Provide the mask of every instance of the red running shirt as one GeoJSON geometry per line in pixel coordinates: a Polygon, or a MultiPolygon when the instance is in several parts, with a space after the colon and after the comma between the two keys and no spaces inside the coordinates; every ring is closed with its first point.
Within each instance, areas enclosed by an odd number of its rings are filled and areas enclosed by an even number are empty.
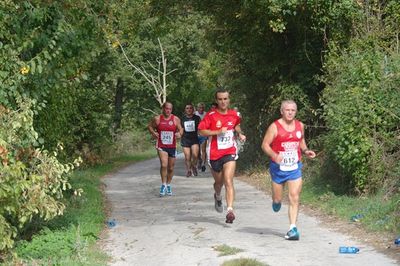
{"type": "Polygon", "coordinates": [[[156,146],[156,148],[176,148],[176,139],[175,134],[177,127],[175,123],[174,115],[171,115],[169,119],[165,119],[164,115],[160,115],[159,123],[157,126],[158,138],[156,146]]]}
{"type": "Polygon", "coordinates": [[[207,153],[209,160],[217,160],[226,155],[237,155],[237,147],[235,139],[234,130],[235,126],[239,124],[241,120],[236,111],[232,110],[228,110],[226,114],[222,114],[215,110],[213,110],[208,112],[200,123],[198,129],[201,130],[218,130],[223,127],[227,127],[227,133],[211,136],[209,136],[208,140],[207,149],[207,153]]]}
{"type": "Polygon", "coordinates": [[[282,171],[288,171],[297,169],[297,162],[299,162],[301,158],[300,143],[303,137],[302,134],[301,123],[297,120],[295,120],[295,129],[290,132],[285,130],[278,120],[274,122],[277,128],[277,135],[271,144],[271,147],[274,152],[279,153],[283,155],[283,160],[280,165],[282,171]]]}

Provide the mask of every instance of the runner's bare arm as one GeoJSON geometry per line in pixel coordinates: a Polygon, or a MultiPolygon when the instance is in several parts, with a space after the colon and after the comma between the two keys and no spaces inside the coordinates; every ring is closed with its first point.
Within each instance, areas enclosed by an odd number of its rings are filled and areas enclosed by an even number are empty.
{"type": "Polygon", "coordinates": [[[222,127],[221,129],[217,130],[213,130],[205,129],[199,130],[199,134],[202,136],[209,136],[218,135],[222,133],[225,133],[227,131],[227,127],[222,127]]]}
{"type": "Polygon", "coordinates": [[[235,130],[238,135],[239,139],[241,142],[245,142],[246,141],[246,137],[243,133],[241,129],[241,128],[240,124],[239,124],[235,126],[235,130]]]}
{"type": "Polygon", "coordinates": [[[176,136],[177,138],[181,138],[183,135],[184,130],[182,126],[180,118],[176,117],[175,118],[175,124],[177,125],[177,129],[176,136]]]}
{"type": "Polygon", "coordinates": [[[277,129],[275,124],[273,122],[268,128],[265,134],[261,147],[264,153],[267,155],[276,162],[278,163],[282,160],[281,156],[273,151],[271,147],[271,144],[277,134],[277,129]]]}
{"type": "Polygon", "coordinates": [[[158,131],[157,133],[156,128],[158,124],[158,116],[156,116],[152,118],[148,125],[148,129],[153,138],[157,139],[158,137],[158,131]]]}
{"type": "Polygon", "coordinates": [[[312,150],[308,149],[305,141],[304,126],[305,125],[301,122],[300,121],[302,133],[302,138],[300,142],[300,148],[303,153],[308,157],[311,158],[315,158],[316,156],[315,152],[312,150]]]}

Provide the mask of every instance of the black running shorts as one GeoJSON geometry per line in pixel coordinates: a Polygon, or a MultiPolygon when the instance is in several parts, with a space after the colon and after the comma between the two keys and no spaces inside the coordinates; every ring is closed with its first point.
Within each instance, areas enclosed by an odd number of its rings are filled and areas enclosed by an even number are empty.
{"type": "Polygon", "coordinates": [[[236,161],[237,157],[237,155],[233,154],[235,155],[226,155],[217,160],[210,160],[210,165],[212,169],[216,172],[221,172],[224,164],[230,161],[236,161]]]}

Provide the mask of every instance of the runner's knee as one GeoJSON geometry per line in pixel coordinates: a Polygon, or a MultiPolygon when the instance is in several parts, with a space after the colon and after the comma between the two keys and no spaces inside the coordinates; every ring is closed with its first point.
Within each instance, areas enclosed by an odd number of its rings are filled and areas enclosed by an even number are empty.
{"type": "Polygon", "coordinates": [[[299,203],[299,199],[300,199],[299,193],[295,193],[291,192],[293,193],[289,193],[289,199],[292,204],[297,204],[299,203]]]}

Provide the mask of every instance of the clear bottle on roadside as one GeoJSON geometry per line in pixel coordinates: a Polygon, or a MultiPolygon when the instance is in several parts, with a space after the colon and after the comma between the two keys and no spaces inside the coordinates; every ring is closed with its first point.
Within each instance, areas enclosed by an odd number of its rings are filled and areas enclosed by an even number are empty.
{"type": "Polygon", "coordinates": [[[359,248],[355,247],[354,247],[343,246],[339,247],[339,253],[341,253],[354,254],[359,252],[359,248]]]}

